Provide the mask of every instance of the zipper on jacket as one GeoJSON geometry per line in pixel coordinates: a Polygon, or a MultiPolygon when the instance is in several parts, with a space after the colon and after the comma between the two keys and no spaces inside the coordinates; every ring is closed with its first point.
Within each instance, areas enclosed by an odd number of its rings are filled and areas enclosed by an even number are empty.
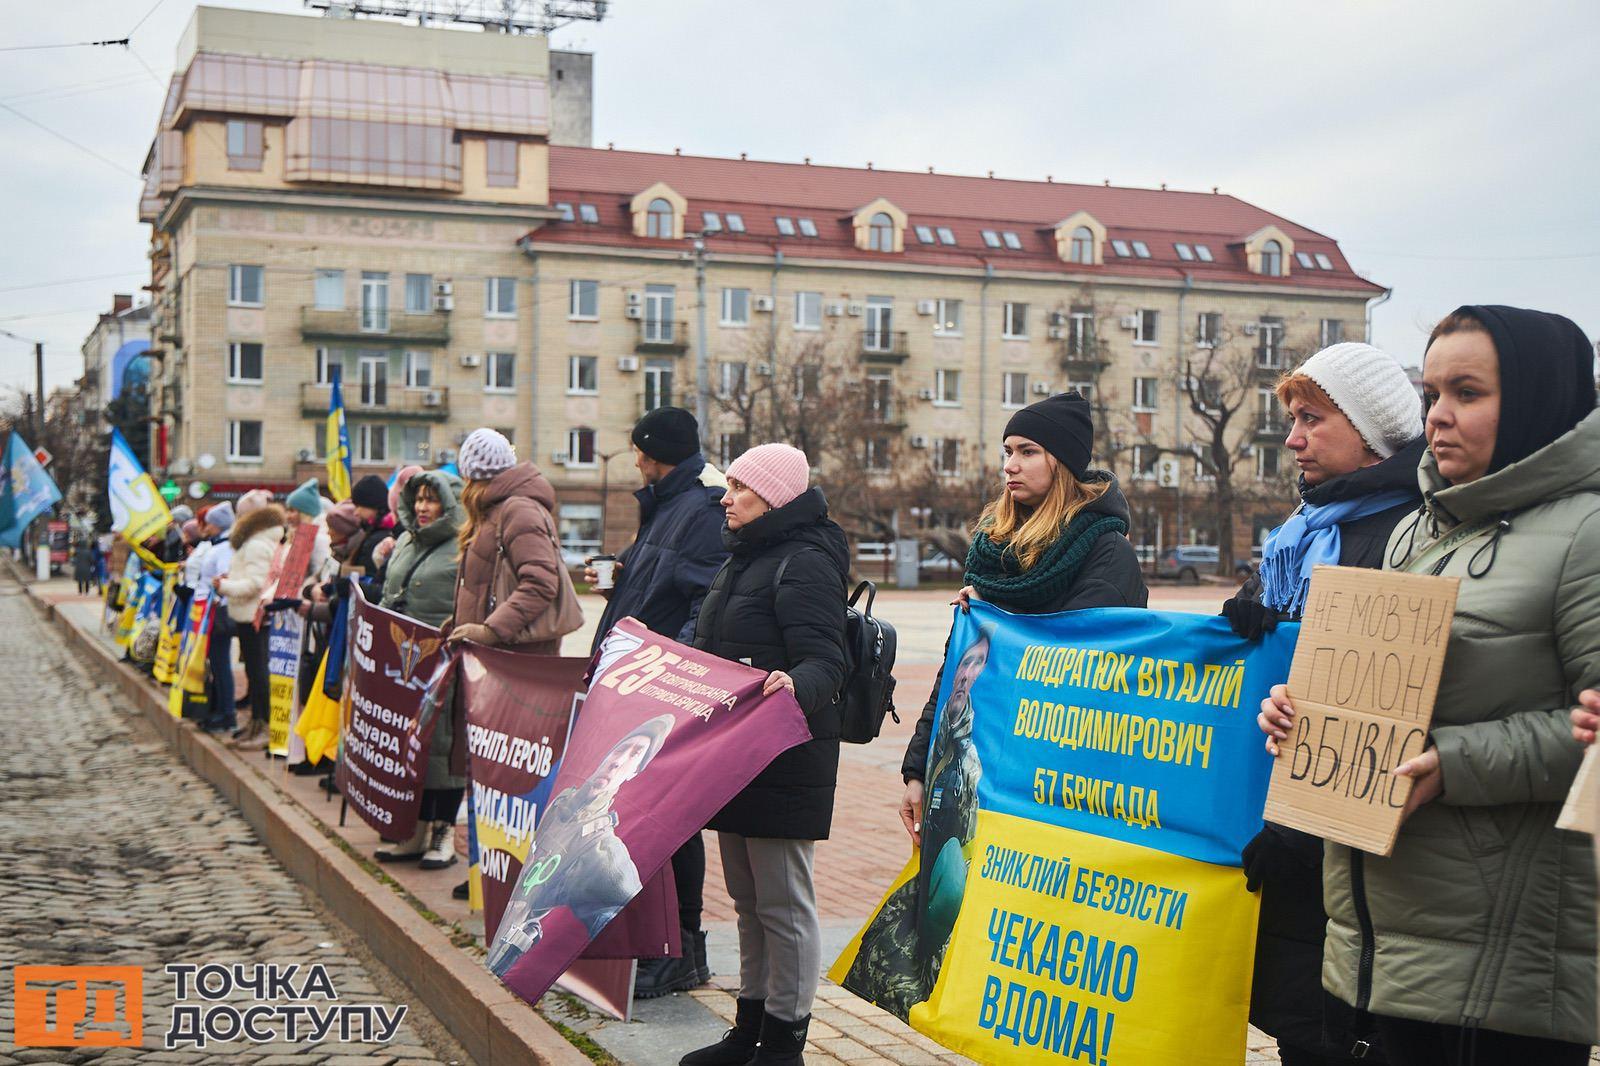
{"type": "Polygon", "coordinates": [[[1357,983],[1355,1009],[1365,1011],[1369,1008],[1375,955],[1375,944],[1372,922],[1364,885],[1364,852],[1351,848],[1350,868],[1352,900],[1356,913],[1361,939],[1361,948],[1358,961],[1357,983]]]}

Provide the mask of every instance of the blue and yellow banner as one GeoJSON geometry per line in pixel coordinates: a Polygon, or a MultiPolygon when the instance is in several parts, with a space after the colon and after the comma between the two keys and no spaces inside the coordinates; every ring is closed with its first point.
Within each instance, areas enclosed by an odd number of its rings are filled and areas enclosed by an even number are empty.
{"type": "Polygon", "coordinates": [[[123,537],[146,564],[161,570],[171,569],[175,566],[159,559],[144,546],[144,542],[152,537],[162,535],[171,523],[171,514],[155,483],[118,430],[113,429],[108,465],[108,494],[112,517],[112,529],[123,537]]]}
{"type": "Polygon", "coordinates": [[[1235,1066],[1243,1061],[1258,906],[1238,867],[1242,848],[1260,828],[1271,763],[1254,720],[1259,700],[1288,673],[1297,626],[1285,626],[1256,644],[1239,640],[1219,618],[1118,608],[1022,617],[976,602],[953,623],[925,773],[920,845],[870,921],[835,964],[830,977],[944,1045],[983,1063],[1235,1066]]]}
{"type": "Polygon", "coordinates": [[[352,488],[352,475],[350,446],[341,383],[341,367],[329,366],[330,398],[325,427],[325,448],[327,455],[327,466],[329,495],[337,503],[350,498],[352,488]]]}
{"type": "Polygon", "coordinates": [[[11,509],[9,519],[0,530],[0,546],[18,548],[25,530],[34,520],[62,499],[61,493],[53,480],[40,464],[19,434],[13,430],[10,435],[4,459],[5,474],[11,509]]]}

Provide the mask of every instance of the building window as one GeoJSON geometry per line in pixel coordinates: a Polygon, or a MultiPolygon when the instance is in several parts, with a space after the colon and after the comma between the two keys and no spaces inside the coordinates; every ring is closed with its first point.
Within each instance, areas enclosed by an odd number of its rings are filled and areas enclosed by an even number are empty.
{"type": "Polygon", "coordinates": [[[379,272],[363,272],[361,280],[361,308],[360,329],[365,332],[387,332],[389,328],[389,309],[388,274],[379,272]]]}
{"type": "Polygon", "coordinates": [[[485,391],[504,392],[514,391],[515,386],[515,352],[490,352],[485,355],[485,391]]]}
{"type": "Polygon", "coordinates": [[[1092,404],[1095,397],[1095,384],[1090,381],[1068,381],[1066,391],[1075,391],[1092,404]]]}
{"type": "Polygon", "coordinates": [[[1092,312],[1075,310],[1070,314],[1067,337],[1067,354],[1072,358],[1083,359],[1091,357],[1095,348],[1094,321],[1092,312]]]}
{"type": "Polygon", "coordinates": [[[1160,452],[1160,448],[1150,445],[1135,445],[1132,451],[1132,477],[1136,480],[1156,480],[1158,476],[1160,452]]]}
{"type": "Polygon", "coordinates": [[[1010,339],[1026,339],[1028,335],[1028,311],[1029,307],[1028,303],[1006,302],[1003,306],[1003,337],[1010,339]]]}
{"type": "Polygon", "coordinates": [[[1319,268],[1323,270],[1334,270],[1333,265],[1329,256],[1324,253],[1316,253],[1314,257],[1319,268]]]}
{"type": "Polygon", "coordinates": [[[673,385],[674,371],[672,362],[659,360],[652,360],[647,362],[643,372],[644,378],[644,410],[648,411],[665,406],[671,406],[673,402],[673,385]]]}
{"type": "Polygon", "coordinates": [[[938,475],[951,477],[960,476],[961,440],[954,438],[939,438],[932,441],[933,462],[934,470],[938,475]]]}
{"type": "Polygon", "coordinates": [[[822,325],[822,294],[818,292],[796,292],[794,329],[799,330],[820,330],[822,325]]]}
{"type": "Polygon", "coordinates": [[[562,221],[571,222],[575,221],[575,214],[572,204],[568,202],[556,202],[553,206],[560,213],[562,221]]]}
{"type": "Polygon", "coordinates": [[[646,215],[646,237],[671,240],[675,236],[674,214],[671,203],[663,198],[655,198],[648,204],[646,215]]]}
{"type": "Polygon", "coordinates": [[[560,542],[563,549],[572,553],[586,556],[598,553],[601,547],[603,504],[564,503],[559,506],[558,517],[560,542]]]}
{"type": "Polygon", "coordinates": [[[814,238],[818,237],[818,231],[813,219],[808,217],[802,217],[797,220],[800,234],[805,237],[810,238],[814,238]]]}
{"type": "Polygon", "coordinates": [[[718,381],[717,396],[723,399],[733,399],[745,396],[747,392],[747,379],[748,367],[747,363],[738,361],[723,361],[718,363],[718,381]]]}
{"type": "Polygon", "coordinates": [[[264,267],[257,265],[235,265],[229,267],[229,304],[241,306],[263,306],[264,301],[263,282],[264,267]]]}
{"type": "Polygon", "coordinates": [[[809,397],[819,397],[821,390],[821,366],[814,363],[807,363],[793,367],[793,387],[794,399],[803,400],[809,397]]]}
{"type": "Polygon", "coordinates": [[[675,323],[674,319],[675,299],[675,287],[662,285],[646,285],[642,332],[643,338],[646,343],[666,344],[674,342],[675,323]]]}
{"type": "Polygon", "coordinates": [[[1150,258],[1150,252],[1147,244],[1143,241],[1136,240],[1131,242],[1135,256],[1139,258],[1150,258]]]}
{"type": "Polygon", "coordinates": [[[263,422],[256,420],[231,420],[227,423],[228,429],[228,458],[230,462],[260,462],[263,458],[263,422]]]}
{"type": "Polygon", "coordinates": [[[893,376],[885,371],[868,375],[866,379],[866,412],[868,421],[885,425],[893,420],[893,376]]]}
{"type": "Polygon", "coordinates": [[[1197,347],[1214,347],[1220,339],[1222,314],[1214,312],[1204,312],[1197,315],[1196,342],[1197,347]]]}
{"type": "Polygon", "coordinates": [[[1275,277],[1283,275],[1283,253],[1281,244],[1275,240],[1269,240],[1262,245],[1260,256],[1260,271],[1262,275],[1275,277]]]}
{"type": "Polygon", "coordinates": [[[512,277],[491,277],[486,279],[485,296],[485,316],[490,317],[515,317],[517,311],[516,302],[516,279],[512,277]]]}
{"type": "Polygon", "coordinates": [[[894,224],[890,216],[884,212],[878,212],[872,216],[869,222],[868,244],[869,250],[881,252],[894,252],[894,224]]]}
{"type": "Polygon", "coordinates": [[[1136,321],[1134,339],[1135,344],[1154,344],[1158,342],[1159,311],[1151,309],[1141,309],[1136,314],[1136,321]]]}
{"type": "Polygon", "coordinates": [[[1281,342],[1284,328],[1281,322],[1273,321],[1263,321],[1259,323],[1258,332],[1257,366],[1263,369],[1281,369],[1283,365],[1281,342]]]}
{"type": "Polygon", "coordinates": [[[1326,347],[1343,342],[1343,324],[1342,320],[1324,318],[1320,320],[1319,338],[1321,347],[1326,347]]]}
{"type": "Polygon", "coordinates": [[[567,388],[568,394],[581,395],[592,395],[598,392],[597,376],[598,372],[598,357],[587,355],[575,355],[569,357],[569,376],[567,388]]]}
{"type": "Polygon", "coordinates": [[[1118,257],[1128,257],[1132,254],[1126,241],[1118,239],[1113,239],[1111,243],[1113,250],[1118,257]]]}
{"type": "Polygon", "coordinates": [[[315,352],[315,382],[319,385],[326,385],[331,384],[334,369],[340,369],[342,378],[342,368],[343,364],[342,353],[319,347],[315,352]]]}
{"type": "Polygon", "coordinates": [[[1215,473],[1209,466],[1205,455],[1205,451],[1198,443],[1191,446],[1194,459],[1193,472],[1193,480],[1197,482],[1215,482],[1215,473]]]}
{"type": "Polygon", "coordinates": [[[943,245],[953,246],[957,244],[952,228],[941,226],[936,228],[939,243],[943,245]]]}
{"type": "Polygon", "coordinates": [[[388,426],[384,424],[361,423],[356,426],[356,461],[370,464],[388,462],[388,426]]]}
{"type": "Polygon", "coordinates": [[[226,122],[226,133],[228,164],[229,170],[256,171],[262,170],[264,149],[264,125],[259,121],[233,119],[226,122]]]}
{"type": "Polygon", "coordinates": [[[729,212],[724,215],[727,230],[732,233],[742,233],[746,232],[745,224],[741,214],[732,212],[729,212]]]}
{"type": "Polygon", "coordinates": [[[866,305],[866,328],[863,339],[864,350],[886,352],[893,349],[892,317],[893,313],[892,298],[883,296],[869,296],[866,305]]]}
{"type": "Polygon", "coordinates": [[[1257,446],[1255,450],[1256,460],[1256,477],[1261,480],[1273,480],[1280,477],[1282,448],[1276,446],[1257,446]]]}
{"type": "Polygon", "coordinates": [[[1023,372],[1005,372],[1003,376],[1002,389],[1002,406],[1006,408],[1020,408],[1027,405],[1028,381],[1028,375],[1023,372]]]}
{"type": "Polygon", "coordinates": [[[414,351],[405,351],[403,359],[403,373],[404,387],[414,389],[430,389],[433,383],[432,368],[432,356],[430,352],[414,351]]]}
{"type": "Polygon", "coordinates": [[[936,369],[935,374],[935,383],[933,401],[936,406],[957,406],[961,403],[960,386],[961,371],[952,369],[936,369]]]}
{"type": "Polygon", "coordinates": [[[1193,261],[1195,257],[1192,248],[1187,243],[1175,243],[1173,247],[1181,261],[1193,261]]]}
{"type": "Polygon", "coordinates": [[[595,280],[585,280],[573,279],[569,286],[569,318],[583,320],[598,320],[599,281],[595,280]]]}
{"type": "Polygon", "coordinates": [[[702,214],[702,231],[706,233],[720,232],[723,228],[719,213],[714,211],[704,211],[702,214]]]}
{"type": "Polygon", "coordinates": [[[865,440],[863,458],[865,469],[872,472],[883,472],[890,469],[890,455],[891,449],[889,437],[872,437],[865,440]]]}
{"type": "Polygon", "coordinates": [[[935,303],[935,311],[934,334],[944,336],[960,336],[962,332],[962,300],[938,299],[935,303]]]}
{"type": "Polygon", "coordinates": [[[599,219],[598,212],[596,206],[590,203],[579,203],[579,218],[582,223],[589,224],[599,224],[599,219]]]}
{"type": "Polygon", "coordinates": [[[430,459],[431,451],[429,427],[425,426],[400,426],[401,460],[406,462],[425,463],[430,459]]]}
{"type": "Polygon", "coordinates": [[[775,225],[780,235],[790,237],[795,236],[796,232],[792,218],[779,216],[775,218],[775,225]]]}
{"type": "Polygon", "coordinates": [[[984,229],[979,232],[986,247],[997,249],[1001,247],[1001,242],[998,234],[995,230],[984,229]]]}
{"type": "Polygon", "coordinates": [[[487,138],[486,143],[486,182],[488,187],[516,187],[518,183],[518,141],[502,138],[487,138]]]}
{"type": "Polygon", "coordinates": [[[1094,233],[1088,226],[1079,226],[1072,233],[1069,255],[1070,261],[1075,263],[1086,264],[1094,264],[1094,233]]]}
{"type": "Polygon", "coordinates": [[[245,383],[260,384],[263,379],[263,346],[259,343],[229,343],[228,379],[229,383],[245,383]]]}
{"type": "Polygon", "coordinates": [[[567,437],[567,466],[572,467],[597,466],[596,447],[596,431],[592,428],[580,427],[569,429],[567,437]]]}
{"type": "Polygon", "coordinates": [[[1202,244],[1195,244],[1194,249],[1195,255],[1200,261],[1209,263],[1213,261],[1213,256],[1209,246],[1202,244]]]}
{"type": "Polygon", "coordinates": [[[1158,408],[1158,379],[1153,377],[1134,377],[1133,382],[1133,394],[1132,409],[1136,412],[1155,412],[1158,408]]]}
{"type": "Polygon", "coordinates": [[[1021,242],[1018,234],[1011,231],[1002,231],[1002,237],[1005,247],[1011,250],[1022,250],[1021,242]]]}
{"type": "Polygon", "coordinates": [[[935,241],[935,236],[931,227],[924,225],[918,225],[913,228],[919,242],[925,244],[933,244],[935,241]]]}
{"type": "Polygon", "coordinates": [[[1295,253],[1296,260],[1302,268],[1307,270],[1314,269],[1314,263],[1310,255],[1304,251],[1300,251],[1295,253]]]}
{"type": "Polygon", "coordinates": [[[748,326],[750,319],[750,290],[743,288],[723,288],[722,293],[721,324],[725,326],[748,326]]]}
{"type": "MultiPolygon", "coordinates": [[[[362,352],[358,359],[358,390],[354,397],[361,406],[376,407],[383,407],[387,405],[387,382],[389,366],[387,352],[362,352]]],[[[344,395],[348,400],[352,394],[347,390],[344,395]]]]}
{"type": "Polygon", "coordinates": [[[345,307],[344,270],[319,269],[315,271],[314,294],[314,303],[316,308],[322,310],[341,310],[345,307]]]}
{"type": "Polygon", "coordinates": [[[405,275],[405,310],[407,314],[423,314],[433,312],[433,282],[432,275],[409,273],[405,275]]]}
{"type": "Polygon", "coordinates": [[[718,434],[718,453],[719,465],[725,469],[729,465],[747,449],[747,437],[745,433],[729,432],[724,432],[718,434]]]}

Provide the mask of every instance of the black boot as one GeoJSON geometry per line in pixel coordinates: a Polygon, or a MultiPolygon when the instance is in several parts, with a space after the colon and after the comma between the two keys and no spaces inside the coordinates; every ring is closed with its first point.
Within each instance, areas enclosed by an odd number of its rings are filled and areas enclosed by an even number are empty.
{"type": "Polygon", "coordinates": [[[796,1021],[783,1020],[763,1011],[758,1050],[748,1066],[804,1066],[803,1053],[806,1043],[810,1014],[796,1021]]]}
{"type": "Polygon", "coordinates": [[[737,1002],[735,1025],[727,1031],[719,1042],[688,1053],[679,1060],[679,1066],[745,1066],[756,1053],[764,1015],[764,1000],[739,998],[737,1002]]]}
{"type": "Polygon", "coordinates": [[[686,947],[691,943],[694,948],[694,956],[697,980],[697,986],[709,983],[712,973],[708,963],[706,934],[701,930],[692,934],[686,943],[686,947]]]}
{"type": "Polygon", "coordinates": [[[702,976],[703,961],[705,956],[705,934],[683,930],[681,936],[682,956],[641,960],[635,979],[634,999],[656,998],[677,991],[685,991],[701,986],[709,980],[709,970],[702,976]]]}

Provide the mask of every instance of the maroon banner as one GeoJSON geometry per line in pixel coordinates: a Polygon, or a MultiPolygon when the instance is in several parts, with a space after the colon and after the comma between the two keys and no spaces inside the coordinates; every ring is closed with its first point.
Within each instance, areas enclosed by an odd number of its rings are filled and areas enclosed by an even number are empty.
{"type": "Polygon", "coordinates": [[[295,526],[292,538],[283,542],[275,552],[257,610],[256,619],[257,625],[264,628],[262,624],[266,604],[281,595],[285,598],[299,596],[308,573],[318,531],[317,527],[307,520],[295,526]]]}
{"type": "Polygon", "coordinates": [[[488,965],[519,997],[534,1003],[656,874],[681,845],[702,827],[780,753],[810,738],[804,716],[787,690],[765,698],[760,693],[767,673],[667,640],[629,617],[608,633],[596,660],[591,687],[579,713],[533,843],[489,950],[488,965]]]}
{"type": "Polygon", "coordinates": [[[368,602],[355,582],[350,602],[348,687],[350,716],[341,736],[342,747],[337,770],[338,787],[356,813],[386,839],[403,841],[415,831],[432,732],[438,716],[422,697],[441,659],[442,640],[437,629],[368,602]]]}

